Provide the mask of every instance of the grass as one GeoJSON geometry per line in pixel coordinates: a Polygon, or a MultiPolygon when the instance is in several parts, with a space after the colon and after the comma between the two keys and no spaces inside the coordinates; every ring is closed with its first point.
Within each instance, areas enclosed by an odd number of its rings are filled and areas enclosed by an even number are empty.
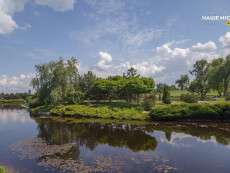
{"type": "Polygon", "coordinates": [[[154,120],[181,120],[185,119],[202,120],[230,120],[230,102],[208,102],[204,103],[199,103],[189,104],[183,103],[167,105],[159,105],[153,108],[153,109],[150,114],[151,118],[154,120]]]}
{"type": "Polygon", "coordinates": [[[0,166],[0,173],[6,173],[6,169],[2,166],[0,166]]]}
{"type": "Polygon", "coordinates": [[[87,118],[94,119],[92,118],[99,119],[97,118],[106,119],[127,120],[145,120],[149,119],[148,112],[143,111],[142,107],[134,104],[130,104],[123,102],[105,102],[101,103],[94,103],[76,104],[70,105],[48,106],[44,106],[36,107],[31,109],[31,112],[34,116],[46,114],[47,112],[51,113],[51,115],[68,118],[68,117],[81,118],[87,118]]]}
{"type": "Polygon", "coordinates": [[[25,104],[25,100],[21,99],[0,99],[0,105],[3,106],[21,106],[25,104]]]}
{"type": "Polygon", "coordinates": [[[114,104],[105,103],[107,104],[97,104],[89,105],[79,104],[63,106],[57,106],[53,108],[50,110],[51,114],[58,115],[60,115],[64,117],[78,117],[97,118],[111,119],[136,120],[144,120],[148,119],[148,113],[145,112],[137,107],[132,107],[124,106],[122,107],[119,103],[119,107],[117,104],[113,105],[114,104]]]}

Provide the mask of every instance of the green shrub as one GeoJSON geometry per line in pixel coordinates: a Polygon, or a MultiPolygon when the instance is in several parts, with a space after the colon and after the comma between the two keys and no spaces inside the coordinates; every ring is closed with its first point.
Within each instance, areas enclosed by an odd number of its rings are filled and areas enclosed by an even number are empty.
{"type": "Polygon", "coordinates": [[[207,104],[199,104],[195,103],[191,104],[184,104],[164,105],[154,107],[150,114],[151,117],[155,120],[169,120],[188,119],[196,119],[194,120],[204,119],[211,120],[216,119],[223,120],[230,119],[230,104],[226,102],[219,102],[221,103],[207,104]]]}
{"type": "Polygon", "coordinates": [[[122,108],[105,105],[101,104],[91,105],[85,105],[75,104],[73,105],[61,106],[57,106],[53,108],[50,110],[51,114],[56,115],[60,115],[68,117],[71,116],[78,117],[97,118],[119,119],[136,120],[144,120],[148,118],[148,117],[147,113],[145,113],[140,109],[134,107],[130,108],[122,108]]]}
{"type": "Polygon", "coordinates": [[[150,111],[155,104],[156,97],[154,96],[156,95],[148,95],[150,96],[146,96],[143,101],[143,107],[145,111],[150,111]]]}
{"type": "Polygon", "coordinates": [[[198,99],[196,95],[192,94],[181,94],[180,99],[182,101],[186,103],[197,103],[198,101],[198,99]]]}
{"type": "Polygon", "coordinates": [[[171,104],[171,100],[170,89],[168,86],[164,86],[163,92],[163,96],[162,99],[163,103],[167,104],[171,104]]]}
{"type": "Polygon", "coordinates": [[[227,93],[226,97],[225,95],[225,100],[228,101],[230,101],[230,93],[227,93]]]}

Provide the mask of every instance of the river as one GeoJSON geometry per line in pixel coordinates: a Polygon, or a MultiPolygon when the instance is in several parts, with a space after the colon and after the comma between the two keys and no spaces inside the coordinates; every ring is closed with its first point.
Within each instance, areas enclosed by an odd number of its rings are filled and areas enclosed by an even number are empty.
{"type": "Polygon", "coordinates": [[[89,122],[83,121],[73,122],[69,120],[64,122],[43,118],[32,118],[27,110],[19,109],[0,109],[0,164],[5,165],[12,173],[42,173],[83,172],[96,172],[153,173],[196,173],[200,172],[205,173],[230,173],[230,124],[226,123],[144,123],[101,121],[89,122]]]}

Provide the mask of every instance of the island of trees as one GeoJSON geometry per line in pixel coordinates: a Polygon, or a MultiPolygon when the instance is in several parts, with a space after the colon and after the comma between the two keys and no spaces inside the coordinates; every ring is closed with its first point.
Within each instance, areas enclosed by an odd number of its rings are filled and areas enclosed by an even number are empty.
{"type": "Polygon", "coordinates": [[[136,69],[132,67],[122,74],[105,78],[98,77],[91,71],[81,75],[78,69],[78,60],[75,58],[70,58],[66,60],[61,59],[44,64],[35,65],[36,75],[32,80],[31,84],[35,93],[10,95],[0,94],[2,104],[7,98],[13,98],[26,100],[33,115],[40,114],[47,114],[59,117],[71,117],[104,118],[136,120],[167,120],[190,119],[214,119],[223,120],[230,119],[230,96],[229,92],[230,78],[230,54],[228,57],[215,59],[208,63],[205,59],[197,60],[188,74],[181,75],[179,79],[175,81],[175,85],[167,85],[163,83],[155,84],[154,78],[141,76],[136,69]]]}

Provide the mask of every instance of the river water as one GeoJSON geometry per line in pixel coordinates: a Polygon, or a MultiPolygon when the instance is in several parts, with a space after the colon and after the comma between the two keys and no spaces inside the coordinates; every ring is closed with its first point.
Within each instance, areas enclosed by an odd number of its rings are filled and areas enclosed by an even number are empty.
{"type": "Polygon", "coordinates": [[[13,173],[37,173],[86,172],[97,172],[158,173],[223,173],[230,173],[230,124],[226,123],[207,123],[203,124],[197,123],[146,123],[122,122],[96,121],[89,122],[83,121],[73,122],[69,120],[64,122],[42,118],[32,118],[26,110],[12,109],[0,109],[0,164],[5,165],[13,173]]]}

